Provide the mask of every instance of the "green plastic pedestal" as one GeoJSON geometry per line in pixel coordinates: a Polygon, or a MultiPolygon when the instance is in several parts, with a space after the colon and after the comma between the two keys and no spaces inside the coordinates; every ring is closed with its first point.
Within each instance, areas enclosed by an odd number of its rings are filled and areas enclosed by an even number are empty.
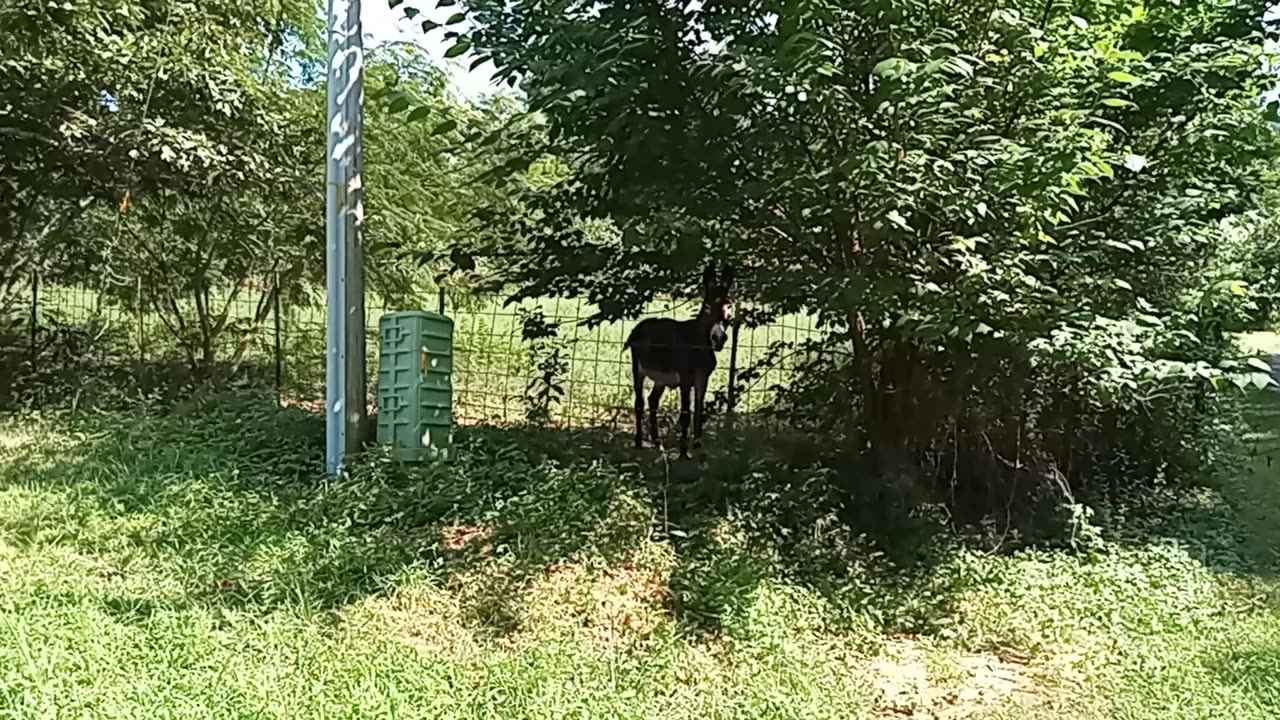
{"type": "Polygon", "coordinates": [[[452,459],[452,355],[453,321],[445,315],[421,311],[403,311],[383,315],[380,320],[380,361],[377,396],[378,401],[377,436],[379,444],[389,446],[394,457],[400,460],[452,459]]]}

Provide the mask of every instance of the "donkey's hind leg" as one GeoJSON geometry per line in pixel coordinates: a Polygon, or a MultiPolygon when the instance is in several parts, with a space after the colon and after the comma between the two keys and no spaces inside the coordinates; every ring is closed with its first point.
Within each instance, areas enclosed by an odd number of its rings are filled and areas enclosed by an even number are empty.
{"type": "Polygon", "coordinates": [[[635,447],[640,449],[643,445],[644,399],[644,376],[641,372],[638,364],[633,355],[632,364],[634,395],[634,404],[636,428],[635,433],[635,447]]]}
{"type": "Polygon", "coordinates": [[[691,418],[690,404],[692,385],[685,383],[681,383],[680,388],[680,412],[679,416],[680,438],[680,442],[679,449],[681,458],[688,458],[688,437],[691,418]]]}

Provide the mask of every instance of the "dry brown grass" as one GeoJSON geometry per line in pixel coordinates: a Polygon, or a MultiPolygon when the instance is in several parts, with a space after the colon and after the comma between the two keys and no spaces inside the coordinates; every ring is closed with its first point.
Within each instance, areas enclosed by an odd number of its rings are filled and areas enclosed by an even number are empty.
{"type": "Polygon", "coordinates": [[[1000,706],[1025,704],[1034,700],[1035,674],[1024,659],[985,653],[933,653],[922,641],[909,637],[898,637],[889,641],[880,655],[870,661],[867,669],[877,694],[876,717],[939,720],[958,720],[980,716],[1000,706]]]}

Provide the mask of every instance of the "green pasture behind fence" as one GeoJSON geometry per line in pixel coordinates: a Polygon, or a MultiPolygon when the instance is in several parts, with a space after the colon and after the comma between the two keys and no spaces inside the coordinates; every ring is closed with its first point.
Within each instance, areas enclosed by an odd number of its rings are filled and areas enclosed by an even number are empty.
{"type": "MultiPolygon", "coordinates": [[[[633,409],[630,362],[622,344],[637,320],[586,326],[596,308],[581,300],[534,299],[507,306],[500,297],[466,295],[447,297],[445,310],[455,323],[454,413],[458,423],[509,423],[529,420],[560,426],[631,426],[633,409]],[[530,342],[523,337],[524,321],[532,316],[557,328],[554,336],[530,342]]],[[[103,292],[90,288],[35,284],[0,309],[12,328],[0,336],[0,354],[25,358],[38,372],[54,372],[74,359],[62,355],[57,335],[74,330],[94,362],[125,369],[188,363],[199,352],[196,308],[191,300],[175,301],[150,296],[144,287],[133,293],[103,292]]],[[[314,401],[323,397],[325,368],[325,313],[322,298],[274,297],[268,287],[242,289],[233,299],[225,292],[209,302],[219,316],[226,309],[225,327],[212,348],[217,361],[223,362],[240,353],[239,371],[274,385],[284,400],[314,401]]],[[[779,344],[796,344],[820,335],[811,317],[789,316],[766,326],[739,329],[736,358],[728,346],[719,356],[719,366],[711,381],[711,393],[725,399],[731,363],[739,373],[770,358],[770,349],[779,344]]],[[[743,386],[734,403],[741,412],[762,408],[773,396],[771,388],[787,384],[792,363],[783,360],[743,386]]],[[[408,309],[437,310],[436,301],[423,308],[388,307],[371,297],[366,308],[371,391],[378,365],[378,320],[384,312],[408,309]]],[[[644,316],[692,317],[697,304],[659,301],[649,307],[644,316]]]]}

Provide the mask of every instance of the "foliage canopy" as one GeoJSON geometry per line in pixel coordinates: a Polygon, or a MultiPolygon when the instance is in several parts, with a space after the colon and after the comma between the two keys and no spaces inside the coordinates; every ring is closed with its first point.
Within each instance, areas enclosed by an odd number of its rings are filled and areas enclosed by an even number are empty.
{"type": "Polygon", "coordinates": [[[872,472],[957,483],[956,466],[972,477],[1072,474],[1084,446],[1094,468],[1136,453],[1151,459],[1151,472],[1167,472],[1171,463],[1137,447],[1202,413],[1210,384],[1267,382],[1257,371],[1236,372],[1214,314],[1231,305],[1232,285],[1207,283],[1224,219],[1253,208],[1274,162],[1276,108],[1257,101],[1272,79],[1263,42],[1274,35],[1262,2],[1009,2],[941,7],[923,0],[704,2],[506,2],[468,1],[469,32],[445,31],[498,67],[497,78],[519,84],[547,131],[509,171],[549,153],[569,160],[574,174],[548,188],[524,188],[516,194],[533,213],[481,215],[482,251],[515,258],[498,266],[496,282],[514,287],[514,296],[587,295],[607,318],[634,315],[655,294],[681,291],[709,257],[735,263],[743,299],[757,306],[748,323],[791,311],[816,314],[827,335],[810,356],[812,385],[799,406],[810,417],[818,407],[843,407],[850,448],[872,472]],[[611,223],[618,232],[596,233],[586,221],[611,223]],[[1156,420],[1132,421],[1137,410],[1156,420]]]}

